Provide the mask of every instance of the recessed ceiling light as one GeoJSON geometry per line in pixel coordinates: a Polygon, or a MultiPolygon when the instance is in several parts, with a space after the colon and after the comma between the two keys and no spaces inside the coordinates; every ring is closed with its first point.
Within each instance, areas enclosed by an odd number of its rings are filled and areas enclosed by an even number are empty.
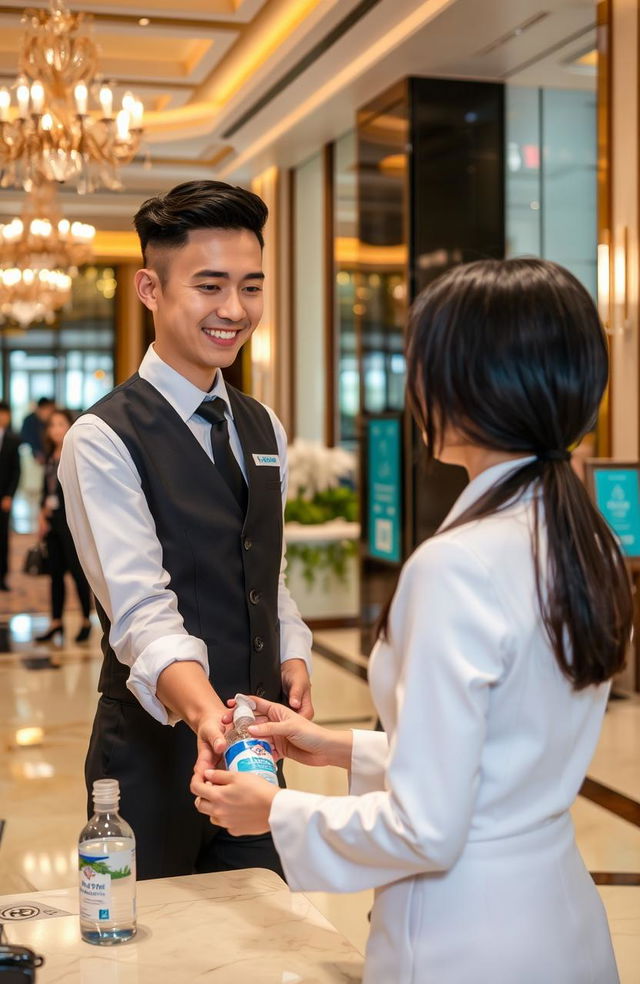
{"type": "Polygon", "coordinates": [[[138,19],[138,21],[139,26],[141,26],[145,27],[149,25],[151,20],[147,17],[142,17],[138,19]]]}

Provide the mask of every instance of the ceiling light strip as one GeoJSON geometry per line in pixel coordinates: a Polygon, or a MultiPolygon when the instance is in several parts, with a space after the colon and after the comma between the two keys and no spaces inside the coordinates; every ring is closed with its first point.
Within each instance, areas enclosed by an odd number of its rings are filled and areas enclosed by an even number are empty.
{"type": "Polygon", "coordinates": [[[402,21],[386,32],[316,90],[302,103],[297,106],[276,124],[247,147],[224,168],[219,172],[219,177],[223,179],[232,175],[299,122],[388,55],[409,37],[440,15],[457,0],[424,0],[419,7],[406,16],[402,21]]]}
{"type": "Polygon", "coordinates": [[[593,23],[556,43],[548,48],[540,52],[533,57],[504,73],[501,78],[506,80],[547,58],[588,34],[596,30],[597,24],[593,23]]]}
{"type": "Polygon", "coordinates": [[[524,33],[550,16],[550,11],[542,11],[524,21],[508,32],[502,35],[485,48],[480,50],[477,54],[480,57],[485,56],[492,52],[498,48],[523,35],[524,33]]]}
{"type": "Polygon", "coordinates": [[[222,134],[223,139],[229,139],[244,126],[258,113],[308,69],[317,59],[323,55],[370,11],[379,4],[381,0],[362,0],[359,4],[324,36],[320,41],[254,103],[251,107],[230,126],[222,134]]]}

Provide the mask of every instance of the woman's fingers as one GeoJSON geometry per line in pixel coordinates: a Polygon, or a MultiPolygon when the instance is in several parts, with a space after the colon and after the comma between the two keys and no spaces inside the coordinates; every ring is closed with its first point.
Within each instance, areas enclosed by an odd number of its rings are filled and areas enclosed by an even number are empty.
{"type": "Polygon", "coordinates": [[[295,721],[285,720],[283,721],[268,721],[264,723],[258,723],[249,726],[249,732],[255,737],[287,737],[298,732],[299,728],[295,721]]]}
{"type": "Polygon", "coordinates": [[[281,704],[269,701],[264,698],[257,697],[251,694],[251,700],[255,702],[257,713],[266,717],[271,721],[283,719],[296,713],[281,704]]]}

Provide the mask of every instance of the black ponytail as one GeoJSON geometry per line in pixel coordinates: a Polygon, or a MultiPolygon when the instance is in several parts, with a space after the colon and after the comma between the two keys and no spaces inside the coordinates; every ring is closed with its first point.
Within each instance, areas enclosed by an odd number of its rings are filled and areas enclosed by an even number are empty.
{"type": "MultiPolygon", "coordinates": [[[[593,427],[608,377],[607,343],[597,312],[588,292],[568,271],[550,262],[533,258],[503,261],[484,261],[454,268],[427,288],[413,306],[408,353],[408,398],[418,424],[426,436],[428,457],[438,456],[439,436],[452,426],[475,446],[536,457],[511,473],[466,510],[447,529],[495,514],[517,500],[529,486],[535,485],[532,545],[541,615],[560,669],[578,690],[607,680],[623,667],[633,620],[631,589],[625,563],[617,543],[570,464],[568,451],[593,427]],[[547,550],[540,549],[544,535],[547,550]]],[[[382,617],[381,634],[386,632],[388,612],[382,617]]]]}

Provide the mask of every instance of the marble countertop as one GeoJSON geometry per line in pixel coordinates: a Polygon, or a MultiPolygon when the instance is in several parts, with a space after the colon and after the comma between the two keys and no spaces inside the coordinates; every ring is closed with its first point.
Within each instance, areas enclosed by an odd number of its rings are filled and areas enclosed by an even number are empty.
{"type": "Polygon", "coordinates": [[[79,935],[77,890],[64,889],[0,897],[0,912],[8,943],[29,947],[45,958],[45,964],[37,973],[37,984],[190,984],[197,981],[218,984],[332,984],[361,981],[363,957],[302,894],[293,894],[276,874],[259,868],[137,882],[138,934],[131,942],[115,946],[96,946],[83,942],[79,935]],[[45,908],[63,911],[67,914],[46,917],[45,908]],[[41,912],[29,915],[29,902],[41,912]],[[7,919],[8,913],[24,917],[7,919]]]}

